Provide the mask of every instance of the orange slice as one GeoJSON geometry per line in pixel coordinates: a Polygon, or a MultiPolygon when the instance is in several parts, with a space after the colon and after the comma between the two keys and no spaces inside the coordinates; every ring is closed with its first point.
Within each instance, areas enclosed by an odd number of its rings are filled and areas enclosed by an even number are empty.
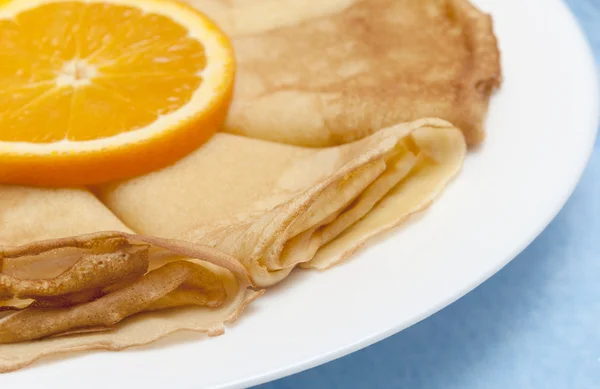
{"type": "Polygon", "coordinates": [[[0,0],[0,183],[55,186],[92,184],[142,174],[170,164],[195,149],[212,135],[222,124],[231,95],[234,76],[233,52],[229,41],[216,25],[200,13],[185,5],[165,0],[0,0]]]}

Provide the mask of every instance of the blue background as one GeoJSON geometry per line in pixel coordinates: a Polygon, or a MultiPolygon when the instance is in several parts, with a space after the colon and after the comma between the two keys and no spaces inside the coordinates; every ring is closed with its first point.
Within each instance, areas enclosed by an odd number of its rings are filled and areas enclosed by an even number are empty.
{"type": "MultiPolygon", "coordinates": [[[[581,182],[566,206],[546,230],[516,259],[485,283],[455,303],[422,322],[388,339],[346,357],[296,375],[263,385],[256,389],[315,389],[326,388],[361,389],[366,388],[441,389],[527,389],[531,388],[600,389],[600,136],[595,145],[594,152],[581,182]]],[[[568,4],[579,20],[594,49],[596,60],[600,64],[600,0],[568,0],[568,4]]]]}

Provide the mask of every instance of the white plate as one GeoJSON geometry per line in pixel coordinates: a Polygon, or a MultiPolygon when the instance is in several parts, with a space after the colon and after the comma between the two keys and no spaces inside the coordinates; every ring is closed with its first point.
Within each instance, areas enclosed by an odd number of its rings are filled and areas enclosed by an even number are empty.
{"type": "Polygon", "coordinates": [[[559,0],[478,0],[477,4],[493,14],[502,52],[505,81],[502,91],[494,97],[488,123],[489,136],[482,150],[470,155],[462,174],[424,216],[410,225],[387,236],[343,265],[323,273],[301,271],[257,301],[224,336],[210,339],[194,334],[179,334],[151,346],[117,353],[101,352],[54,358],[15,373],[0,376],[0,388],[133,388],[230,388],[247,386],[278,378],[332,360],[389,336],[441,309],[488,278],[518,254],[554,217],[574,189],[593,146],[598,115],[597,83],[592,58],[574,19],[559,0]]]}

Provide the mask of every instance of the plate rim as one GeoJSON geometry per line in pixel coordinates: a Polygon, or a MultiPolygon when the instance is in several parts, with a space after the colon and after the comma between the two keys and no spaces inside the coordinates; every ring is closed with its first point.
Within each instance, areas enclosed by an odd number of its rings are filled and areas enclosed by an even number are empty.
{"type": "MultiPolygon", "coordinates": [[[[479,274],[478,278],[473,277],[470,283],[461,284],[461,288],[454,288],[451,293],[447,293],[445,298],[437,300],[437,304],[428,305],[420,314],[411,316],[411,320],[398,321],[394,325],[390,325],[384,330],[358,337],[340,347],[302,358],[296,358],[295,362],[250,374],[238,378],[224,379],[216,383],[206,383],[202,388],[235,388],[246,387],[271,381],[309,369],[344,356],[389,337],[437,312],[460,298],[484,282],[508,264],[530,244],[545,229],[561,210],[577,186],[588,163],[595,145],[600,117],[600,91],[598,87],[598,75],[590,44],[577,20],[563,0],[555,0],[555,4],[547,4],[552,6],[557,5],[563,9],[559,12],[564,15],[564,27],[576,27],[573,31],[584,44],[585,49],[581,53],[581,58],[587,57],[587,64],[581,65],[588,67],[594,82],[589,94],[594,99],[593,104],[594,109],[590,111],[590,117],[584,120],[590,122],[590,130],[584,134],[590,137],[585,145],[586,149],[573,164],[572,171],[577,173],[570,174],[565,181],[565,188],[561,193],[561,197],[551,203],[552,212],[548,212],[536,222],[537,228],[514,245],[515,249],[501,261],[496,261],[487,268],[487,272],[479,274]]],[[[175,382],[181,387],[197,388],[202,385],[191,383],[187,374],[182,380],[175,382]]],[[[35,366],[20,373],[25,373],[28,379],[33,376],[32,382],[38,377],[43,377],[45,372],[37,375],[37,370],[35,366]]],[[[70,386],[58,381],[56,386],[47,381],[48,387],[66,387],[70,386]]],[[[206,339],[202,339],[199,343],[192,345],[201,351],[206,339]]],[[[124,387],[132,384],[136,378],[132,375],[132,380],[119,383],[124,387]]],[[[5,377],[9,378],[12,374],[0,375],[0,386],[2,386],[5,377]]],[[[71,369],[71,365],[67,367],[61,366],[61,370],[71,369]]],[[[82,363],[95,364],[91,359],[82,363]]],[[[15,383],[19,380],[15,376],[15,380],[5,380],[15,383]]],[[[106,353],[105,358],[110,358],[112,354],[106,353]]],[[[182,352],[181,359],[186,356],[182,352]]],[[[244,321],[244,314],[240,319],[244,321]]],[[[244,326],[246,322],[239,325],[244,326]]]]}

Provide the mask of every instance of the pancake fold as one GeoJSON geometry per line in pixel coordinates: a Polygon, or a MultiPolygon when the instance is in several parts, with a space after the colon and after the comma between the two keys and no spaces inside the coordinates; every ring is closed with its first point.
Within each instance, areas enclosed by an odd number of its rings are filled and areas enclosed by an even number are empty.
{"type": "Polygon", "coordinates": [[[225,323],[235,320],[247,304],[260,295],[263,291],[250,289],[249,275],[236,259],[218,250],[184,241],[144,236],[134,234],[88,191],[77,189],[44,189],[0,185],[0,372],[12,371],[30,364],[42,357],[70,351],[99,349],[116,350],[149,343],[176,331],[189,330],[215,335],[223,334],[225,323]]]}
{"type": "Polygon", "coordinates": [[[202,148],[172,166],[145,176],[97,188],[100,200],[121,220],[137,232],[147,235],[179,239],[216,248],[238,259],[248,271],[254,284],[259,287],[267,287],[282,280],[298,265],[322,269],[332,266],[347,257],[371,237],[397,225],[410,215],[427,207],[461,168],[466,149],[462,133],[447,122],[437,119],[424,119],[384,129],[362,140],[337,147],[314,149],[250,139],[229,134],[218,134],[202,148]]]}
{"type": "Polygon", "coordinates": [[[477,9],[467,0],[185,0],[189,4],[213,18],[232,39],[236,54],[237,72],[233,101],[224,128],[230,133],[282,143],[313,147],[327,147],[351,142],[398,123],[429,117],[437,117],[448,121],[462,130],[469,146],[479,145],[485,139],[485,120],[491,95],[502,83],[500,55],[491,17],[477,9]]]}

